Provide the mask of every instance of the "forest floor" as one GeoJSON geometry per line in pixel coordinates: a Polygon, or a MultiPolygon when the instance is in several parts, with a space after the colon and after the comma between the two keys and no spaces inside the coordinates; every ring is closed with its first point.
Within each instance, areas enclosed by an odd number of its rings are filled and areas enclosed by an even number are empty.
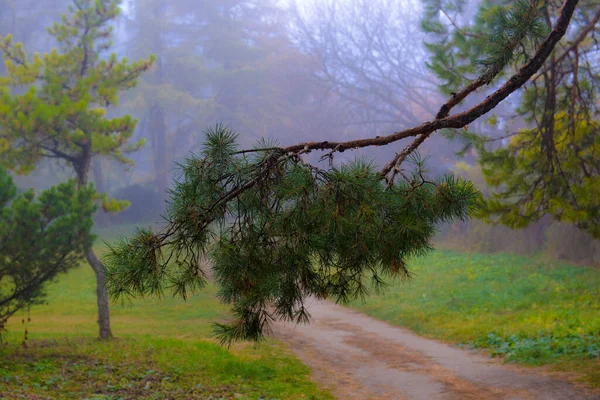
{"type": "Polygon", "coordinates": [[[403,399],[410,400],[431,399],[466,400],[510,399],[515,400],[557,400],[600,399],[600,392],[575,386],[539,369],[504,365],[484,354],[451,346],[441,342],[419,336],[409,331],[372,318],[356,311],[326,302],[313,302],[308,306],[312,317],[310,325],[277,324],[274,336],[290,345],[297,356],[312,369],[312,377],[322,387],[330,390],[338,399],[403,399]]]}

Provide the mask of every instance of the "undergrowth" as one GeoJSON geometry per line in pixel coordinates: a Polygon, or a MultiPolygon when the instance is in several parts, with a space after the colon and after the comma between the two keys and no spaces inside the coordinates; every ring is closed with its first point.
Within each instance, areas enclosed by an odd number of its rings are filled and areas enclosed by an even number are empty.
{"type": "Polygon", "coordinates": [[[541,333],[536,337],[529,337],[525,335],[511,335],[507,337],[503,337],[495,333],[490,333],[485,337],[477,339],[468,343],[472,348],[490,348],[492,356],[503,356],[507,362],[523,362],[536,365],[541,365],[559,360],[564,357],[588,359],[594,359],[600,357],[600,339],[599,334],[589,335],[571,335],[562,336],[551,333],[541,333]]]}

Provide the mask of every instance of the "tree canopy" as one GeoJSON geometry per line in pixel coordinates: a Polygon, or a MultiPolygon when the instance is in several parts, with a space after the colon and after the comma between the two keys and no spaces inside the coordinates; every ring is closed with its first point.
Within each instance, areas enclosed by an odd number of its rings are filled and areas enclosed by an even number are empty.
{"type": "Polygon", "coordinates": [[[101,58],[110,47],[110,36],[112,29],[108,23],[119,14],[118,1],[104,1],[76,0],[70,8],[71,17],[64,17],[61,24],[56,23],[47,31],[58,41],[59,49],[43,55],[35,54],[30,60],[19,43],[14,44],[11,34],[1,39],[0,44],[6,63],[8,75],[0,80],[0,100],[2,133],[0,137],[2,162],[11,168],[24,173],[32,170],[40,159],[45,157],[58,159],[72,166],[81,184],[87,184],[90,158],[95,155],[111,156],[124,163],[130,163],[125,154],[139,148],[144,142],[127,144],[135,126],[135,120],[127,116],[109,119],[105,117],[107,107],[118,104],[118,92],[135,86],[138,76],[150,67],[151,61],[142,61],[130,64],[126,59],[118,60],[115,54],[101,58]],[[10,88],[19,88],[25,92],[21,94],[12,92],[10,88]]]}
{"type": "Polygon", "coordinates": [[[435,179],[428,176],[425,164],[414,153],[431,134],[444,128],[463,128],[490,111],[533,77],[565,34],[578,1],[566,0],[549,34],[541,38],[537,23],[523,24],[520,29],[507,29],[514,20],[539,21],[540,8],[520,5],[510,9],[508,18],[496,20],[498,32],[505,23],[506,33],[493,44],[501,54],[489,53],[480,76],[452,95],[440,108],[435,118],[418,126],[387,135],[347,141],[315,141],[283,147],[271,142],[261,142],[254,149],[239,150],[235,133],[222,126],[207,130],[205,144],[201,153],[182,164],[166,211],[167,226],[163,232],[144,230],[114,246],[105,258],[109,268],[109,290],[115,296],[161,295],[168,292],[184,297],[205,283],[201,260],[209,257],[222,300],[231,303],[236,320],[230,325],[218,325],[218,333],[224,342],[239,339],[260,339],[273,319],[306,321],[308,316],[303,302],[310,296],[344,301],[367,294],[365,282],[370,277],[377,285],[386,274],[408,276],[406,264],[409,258],[427,252],[437,222],[468,217],[479,196],[471,183],[448,175],[435,179]],[[341,165],[334,160],[337,154],[354,149],[392,144],[410,138],[411,142],[379,170],[374,164],[360,160],[341,165]],[[495,81],[514,61],[520,66],[493,93],[464,112],[450,114],[454,108],[478,89],[495,81]],[[517,50],[530,43],[540,43],[526,59],[516,57],[517,50]],[[306,155],[312,152],[321,152],[325,165],[310,163],[306,155]]]}

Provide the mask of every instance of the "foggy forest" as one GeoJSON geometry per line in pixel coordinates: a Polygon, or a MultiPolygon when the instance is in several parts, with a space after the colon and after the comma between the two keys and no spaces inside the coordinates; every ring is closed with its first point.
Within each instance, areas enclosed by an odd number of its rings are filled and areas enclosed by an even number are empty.
{"type": "Polygon", "coordinates": [[[600,399],[600,0],[0,0],[0,271],[0,399],[600,399]]]}

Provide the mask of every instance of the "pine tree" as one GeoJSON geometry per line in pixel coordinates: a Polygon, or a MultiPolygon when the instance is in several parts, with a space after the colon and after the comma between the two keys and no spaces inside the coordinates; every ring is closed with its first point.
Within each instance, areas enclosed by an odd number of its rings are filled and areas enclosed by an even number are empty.
{"type": "MultiPolygon", "coordinates": [[[[117,104],[119,92],[134,87],[140,74],[151,66],[152,60],[129,63],[126,59],[118,60],[115,54],[105,55],[110,48],[111,23],[119,13],[118,0],[74,0],[68,15],[48,29],[60,47],[43,55],[35,54],[29,60],[20,43],[14,44],[10,35],[0,39],[0,48],[4,54],[8,75],[0,80],[0,159],[3,164],[20,173],[30,173],[43,158],[54,159],[72,169],[81,188],[87,187],[92,159],[98,156],[110,157],[129,166],[132,162],[125,154],[139,149],[143,142],[128,143],[137,122],[130,117],[106,118],[106,108],[117,104]]],[[[88,245],[84,255],[97,276],[98,318],[101,338],[111,338],[105,268],[88,245]]],[[[103,209],[114,212],[123,209],[128,204],[101,195],[103,209]]]]}
{"type": "Polygon", "coordinates": [[[18,311],[44,300],[44,286],[59,274],[77,266],[84,256],[84,251],[92,244],[92,236],[90,232],[92,225],[92,214],[95,209],[93,187],[87,186],[77,189],[76,181],[71,181],[60,184],[37,195],[31,190],[18,194],[10,176],[5,168],[0,166],[0,255],[0,283],[0,339],[8,319],[18,311]]]}
{"type": "MultiPolygon", "coordinates": [[[[455,131],[449,133],[464,140],[466,145],[474,145],[479,155],[479,161],[488,184],[495,189],[482,208],[482,216],[512,227],[523,227],[547,214],[552,215],[556,220],[575,224],[596,238],[600,238],[600,72],[597,59],[600,52],[593,38],[600,32],[600,7],[596,1],[581,1],[570,30],[546,60],[541,68],[530,80],[518,98],[508,107],[510,117],[493,116],[487,121],[496,133],[492,135],[474,127],[467,131],[455,131]]],[[[487,77],[503,64],[507,73],[519,63],[529,60],[540,42],[560,15],[561,9],[556,2],[538,1],[481,1],[478,5],[473,23],[464,22],[464,15],[473,12],[473,4],[463,0],[428,1],[423,27],[432,36],[428,47],[432,55],[431,68],[441,80],[441,89],[447,93],[455,92],[468,81],[473,88],[497,87],[498,83],[487,77]]]]}
{"type": "MultiPolygon", "coordinates": [[[[469,217],[480,195],[471,183],[448,175],[435,179],[428,176],[425,165],[414,153],[427,137],[440,129],[465,127],[491,110],[528,81],[539,69],[566,31],[577,4],[577,0],[566,0],[552,31],[541,42],[534,55],[491,95],[465,112],[450,114],[458,103],[501,73],[506,67],[505,58],[489,59],[480,78],[453,95],[440,108],[435,119],[412,128],[387,135],[342,142],[329,141],[307,142],[284,147],[268,142],[259,143],[255,149],[238,150],[237,134],[222,126],[207,130],[205,144],[200,154],[187,160],[180,168],[166,213],[167,228],[159,233],[141,229],[134,237],[124,239],[110,250],[105,259],[109,268],[109,289],[113,296],[142,296],[171,294],[184,297],[206,283],[200,261],[209,256],[221,299],[231,304],[236,321],[228,325],[217,325],[217,333],[224,343],[240,339],[260,339],[275,319],[303,322],[309,320],[304,301],[309,297],[328,298],[341,302],[368,295],[370,281],[377,289],[383,287],[386,275],[409,277],[408,260],[429,251],[437,223],[469,217]],[[379,171],[373,163],[359,160],[341,165],[334,159],[339,153],[365,147],[388,145],[410,137],[412,141],[379,171]],[[321,152],[324,164],[311,164],[305,156],[312,152],[321,152]]],[[[510,43],[537,36],[536,25],[527,25],[532,29],[516,32],[510,43]]],[[[514,13],[531,12],[528,8],[516,7],[514,13]]]]}

